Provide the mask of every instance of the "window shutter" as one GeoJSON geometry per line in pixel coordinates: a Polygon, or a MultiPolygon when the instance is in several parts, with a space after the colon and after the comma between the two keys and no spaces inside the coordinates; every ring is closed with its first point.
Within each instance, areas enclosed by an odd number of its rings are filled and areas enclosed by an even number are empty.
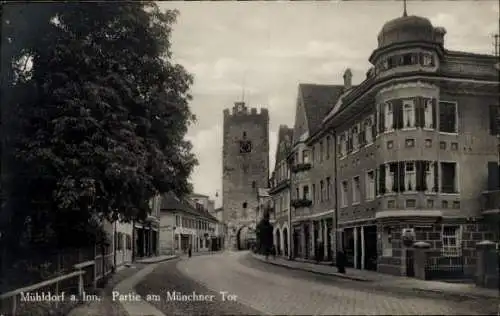
{"type": "Polygon", "coordinates": [[[374,140],[377,134],[377,124],[378,118],[376,114],[374,115],[372,115],[373,120],[371,128],[372,130],[372,136],[373,140],[374,140]]]}
{"type": "Polygon", "coordinates": [[[434,192],[438,192],[439,188],[439,165],[437,161],[433,161],[435,162],[432,162],[434,166],[434,187],[432,191],[434,192]]]}
{"type": "Polygon", "coordinates": [[[378,168],[376,168],[374,174],[375,190],[375,196],[378,196],[379,189],[378,186],[379,172],[378,168]]]}
{"type": "Polygon", "coordinates": [[[498,133],[499,123],[499,116],[498,105],[490,105],[489,107],[490,127],[490,134],[493,135],[497,135],[498,133]]]}
{"type": "Polygon", "coordinates": [[[386,192],[385,173],[386,171],[384,163],[379,166],[378,182],[379,186],[379,190],[380,194],[384,194],[386,192]]]}
{"type": "Polygon", "coordinates": [[[405,190],[405,162],[398,162],[399,180],[399,191],[397,192],[404,192],[405,190]]]}
{"type": "Polygon", "coordinates": [[[425,171],[424,166],[425,168],[423,161],[415,161],[416,177],[416,191],[424,191],[425,175],[425,171]]]}
{"type": "Polygon", "coordinates": [[[393,128],[396,129],[400,129],[404,126],[403,117],[403,113],[402,108],[403,104],[402,99],[397,99],[399,100],[390,101],[392,102],[393,110],[393,128]]]}
{"type": "Polygon", "coordinates": [[[364,145],[365,145],[365,128],[366,130],[365,124],[363,121],[360,125],[360,129],[358,135],[358,140],[360,147],[364,145]]]}
{"type": "Polygon", "coordinates": [[[499,166],[498,162],[492,161],[494,162],[488,162],[488,190],[491,191],[499,190],[500,188],[499,170],[499,166]]]}
{"type": "Polygon", "coordinates": [[[379,105],[379,132],[382,133],[385,131],[385,103],[384,105],[383,103],[379,105]]]}
{"type": "Polygon", "coordinates": [[[399,181],[400,179],[398,175],[399,172],[398,165],[397,163],[390,163],[389,166],[389,170],[392,174],[393,175],[393,179],[392,188],[391,187],[392,192],[398,192],[399,185],[399,181]]]}
{"type": "Polygon", "coordinates": [[[416,127],[420,127],[421,128],[425,127],[425,121],[424,102],[424,98],[422,97],[417,97],[415,101],[415,123],[416,127]]]}
{"type": "Polygon", "coordinates": [[[437,101],[434,97],[434,99],[432,99],[432,128],[436,129],[437,127],[437,101]]]}

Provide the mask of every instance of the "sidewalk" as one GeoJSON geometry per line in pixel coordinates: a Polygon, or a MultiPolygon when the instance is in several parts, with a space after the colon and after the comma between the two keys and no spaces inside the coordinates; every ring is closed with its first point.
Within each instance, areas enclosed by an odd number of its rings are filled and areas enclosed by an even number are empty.
{"type": "Polygon", "coordinates": [[[114,274],[108,284],[102,292],[98,294],[101,299],[97,301],[88,302],[81,305],[70,311],[69,316],[99,316],[106,315],[141,316],[145,315],[152,316],[166,316],[150,304],[143,300],[135,301],[121,301],[112,299],[112,292],[117,292],[123,295],[135,294],[134,286],[155,269],[159,263],[179,257],[175,255],[168,255],[142,259],[137,261],[130,266],[122,268],[114,274]]]}
{"type": "MultiPolygon", "coordinates": [[[[121,294],[122,295],[137,295],[134,289],[136,285],[157,267],[158,263],[154,264],[150,264],[132,276],[124,280],[114,287],[113,291],[121,294]]],[[[142,316],[146,315],[151,316],[165,316],[162,312],[152,305],[143,299],[135,301],[122,301],[120,302],[126,312],[128,316],[142,316]]]]}
{"type": "Polygon", "coordinates": [[[498,290],[488,289],[477,287],[473,284],[461,284],[436,281],[428,281],[405,277],[389,275],[371,271],[346,268],[346,274],[338,273],[336,267],[323,264],[318,264],[296,261],[291,261],[277,257],[274,259],[271,255],[267,261],[264,256],[252,253],[253,257],[259,260],[267,263],[284,267],[291,269],[307,271],[313,273],[371,283],[375,286],[381,288],[397,290],[405,290],[415,292],[423,292],[440,294],[458,297],[475,299],[480,298],[485,299],[499,299],[499,294],[498,290]]]}
{"type": "Polygon", "coordinates": [[[71,310],[68,315],[71,316],[88,316],[111,315],[127,315],[127,313],[120,303],[111,299],[112,292],[115,286],[122,281],[132,276],[143,268],[144,266],[140,264],[133,264],[129,266],[122,266],[119,271],[114,274],[104,289],[97,289],[97,295],[102,299],[99,301],[93,301],[85,302],[71,310]]]}

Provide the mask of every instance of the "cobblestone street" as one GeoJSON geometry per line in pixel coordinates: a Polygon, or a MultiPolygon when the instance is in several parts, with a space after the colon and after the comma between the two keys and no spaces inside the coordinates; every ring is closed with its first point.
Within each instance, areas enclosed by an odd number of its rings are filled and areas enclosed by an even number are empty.
{"type": "Polygon", "coordinates": [[[219,255],[194,257],[184,260],[162,264],[137,287],[138,294],[156,293],[166,298],[166,292],[175,290],[190,295],[194,290],[199,294],[217,293],[224,291],[237,296],[237,303],[217,301],[212,303],[200,302],[192,303],[163,300],[154,304],[167,315],[176,314],[196,315],[237,314],[307,314],[320,315],[331,314],[352,315],[357,314],[378,315],[382,314],[415,315],[447,314],[462,315],[489,315],[498,313],[493,300],[454,300],[444,297],[433,297],[417,294],[413,295],[384,291],[365,283],[322,276],[302,271],[294,271],[261,262],[244,253],[227,252],[219,255]],[[185,280],[184,276],[196,281],[185,280]]]}

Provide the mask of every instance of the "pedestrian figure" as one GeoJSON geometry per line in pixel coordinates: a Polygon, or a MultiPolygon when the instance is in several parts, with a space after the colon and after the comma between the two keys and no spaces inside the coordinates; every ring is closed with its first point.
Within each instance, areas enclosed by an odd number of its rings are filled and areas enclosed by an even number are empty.
{"type": "Polygon", "coordinates": [[[190,246],[188,249],[188,257],[190,258],[192,254],[192,251],[190,246]]]}
{"type": "Polygon", "coordinates": [[[346,262],[346,257],[344,252],[342,251],[338,251],[336,260],[337,262],[337,268],[339,273],[341,273],[345,274],[346,272],[345,268],[346,262]]]}

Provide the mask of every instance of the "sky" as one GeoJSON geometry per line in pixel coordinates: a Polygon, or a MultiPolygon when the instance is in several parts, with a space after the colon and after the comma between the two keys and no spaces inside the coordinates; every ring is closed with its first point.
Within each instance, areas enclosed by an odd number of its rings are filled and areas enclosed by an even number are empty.
{"type": "MultiPolygon", "coordinates": [[[[232,107],[235,102],[243,98],[249,107],[265,107],[269,109],[270,119],[270,173],[273,169],[279,124],[286,124],[293,128],[298,83],[342,84],[342,75],[346,68],[351,68],[353,75],[353,84],[360,84],[370,66],[368,58],[377,45],[377,36],[386,21],[402,16],[403,5],[401,1],[380,1],[308,1],[292,2],[284,1],[262,2],[211,1],[201,2],[158,2],[161,9],[177,9],[180,13],[172,35],[173,60],[185,67],[194,77],[194,83],[191,89],[193,99],[190,105],[192,111],[197,117],[197,121],[189,130],[187,137],[192,143],[199,162],[191,177],[195,192],[207,195],[216,200],[216,208],[222,204],[222,157],[223,109],[232,107]]],[[[407,1],[407,14],[427,17],[434,25],[446,28],[445,49],[492,54],[494,49],[492,35],[499,30],[499,9],[497,0],[469,1],[407,1]]]]}

